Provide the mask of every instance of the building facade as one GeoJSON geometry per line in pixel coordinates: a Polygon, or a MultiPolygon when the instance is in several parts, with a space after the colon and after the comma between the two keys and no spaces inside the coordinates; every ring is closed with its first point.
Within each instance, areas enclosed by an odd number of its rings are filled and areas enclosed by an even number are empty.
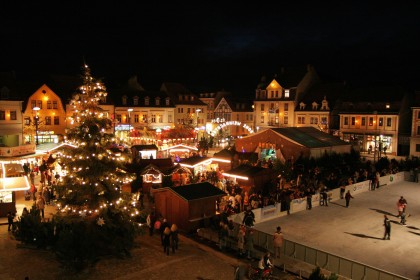
{"type": "Polygon", "coordinates": [[[51,89],[45,84],[44,84],[29,97],[23,114],[24,122],[24,132],[25,142],[35,142],[39,144],[44,143],[58,143],[64,140],[64,138],[66,131],[66,112],[60,97],[51,89]]]}

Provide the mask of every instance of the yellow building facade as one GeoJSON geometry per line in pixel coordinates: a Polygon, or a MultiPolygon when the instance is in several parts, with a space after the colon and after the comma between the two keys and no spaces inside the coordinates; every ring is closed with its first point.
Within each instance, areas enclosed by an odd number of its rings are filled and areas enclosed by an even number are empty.
{"type": "Polygon", "coordinates": [[[66,129],[66,113],[61,98],[50,88],[45,83],[29,97],[23,114],[24,122],[23,126],[25,142],[40,144],[45,143],[58,143],[64,140],[66,129]]]}

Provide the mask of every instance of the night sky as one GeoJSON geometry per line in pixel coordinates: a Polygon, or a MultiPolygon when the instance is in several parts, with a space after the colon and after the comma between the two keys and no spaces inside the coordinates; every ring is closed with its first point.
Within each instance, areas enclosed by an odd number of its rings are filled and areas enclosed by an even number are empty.
{"type": "Polygon", "coordinates": [[[15,70],[18,76],[42,80],[45,74],[80,75],[84,59],[91,68],[94,76],[102,78],[107,86],[115,86],[122,83],[135,73],[145,89],[156,90],[165,81],[182,83],[195,92],[214,91],[225,89],[239,95],[253,93],[262,74],[271,77],[283,67],[303,67],[311,63],[319,73],[330,79],[343,80],[356,85],[384,82],[403,85],[413,89],[420,89],[418,82],[420,75],[419,43],[420,39],[420,5],[413,1],[380,2],[376,5],[353,1],[286,1],[291,3],[253,1],[251,5],[242,1],[237,5],[215,1],[196,1],[191,5],[181,1],[166,3],[146,3],[151,1],[83,1],[56,1],[46,4],[28,3],[1,3],[0,10],[0,71],[15,70]]]}

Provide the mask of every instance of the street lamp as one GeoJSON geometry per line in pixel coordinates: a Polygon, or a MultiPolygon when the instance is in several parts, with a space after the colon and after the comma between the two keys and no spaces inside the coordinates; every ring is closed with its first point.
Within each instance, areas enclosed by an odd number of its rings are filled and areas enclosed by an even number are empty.
{"type": "Polygon", "coordinates": [[[128,135],[130,134],[131,130],[131,113],[133,110],[133,108],[129,108],[128,110],[127,108],[128,113],[128,117],[129,129],[128,135]]]}
{"type": "Polygon", "coordinates": [[[198,120],[199,116],[198,115],[200,111],[201,113],[201,109],[197,109],[195,110],[196,114],[196,122],[197,138],[197,143],[199,140],[199,133],[198,120]]]}
{"type": "Polygon", "coordinates": [[[36,140],[36,145],[39,145],[38,133],[39,117],[38,112],[40,109],[40,107],[32,107],[33,111],[35,111],[35,125],[36,133],[36,137],[35,142],[36,140]]]}

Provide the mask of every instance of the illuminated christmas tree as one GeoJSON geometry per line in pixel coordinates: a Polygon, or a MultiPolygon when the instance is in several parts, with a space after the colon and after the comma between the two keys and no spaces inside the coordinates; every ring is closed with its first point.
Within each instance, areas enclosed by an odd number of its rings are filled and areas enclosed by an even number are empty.
{"type": "Polygon", "coordinates": [[[60,177],[57,188],[57,195],[59,211],[54,217],[57,240],[55,245],[56,251],[61,258],[76,264],[82,267],[102,255],[117,254],[128,254],[132,246],[136,232],[135,216],[139,214],[131,194],[122,192],[122,186],[131,182],[135,178],[125,171],[125,165],[128,161],[129,155],[123,151],[117,153],[111,148],[115,146],[114,135],[110,133],[112,126],[112,121],[100,107],[100,102],[107,94],[104,84],[100,81],[93,78],[89,67],[85,65],[83,69],[83,83],[70,102],[73,112],[72,120],[73,127],[67,132],[67,140],[77,147],[57,157],[66,175],[60,177]]]}

